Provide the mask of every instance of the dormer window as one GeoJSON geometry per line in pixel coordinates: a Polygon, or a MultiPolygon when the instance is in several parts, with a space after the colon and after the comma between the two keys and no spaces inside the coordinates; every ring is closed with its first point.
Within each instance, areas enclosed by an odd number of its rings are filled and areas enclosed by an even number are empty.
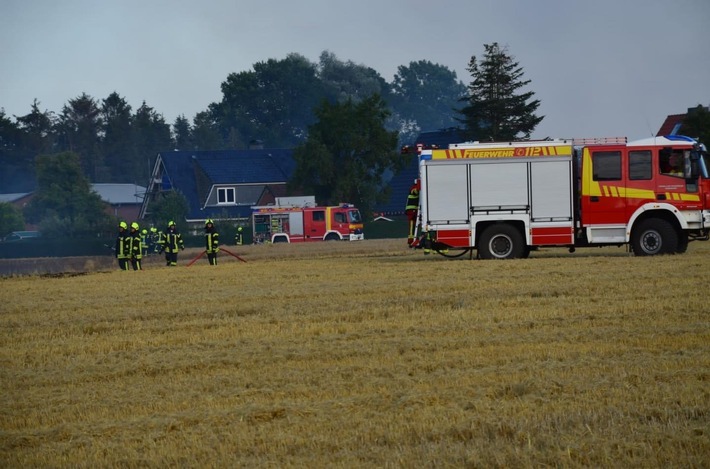
{"type": "Polygon", "coordinates": [[[235,205],[235,190],[232,186],[228,188],[218,188],[217,191],[218,200],[218,204],[224,204],[235,205]]]}

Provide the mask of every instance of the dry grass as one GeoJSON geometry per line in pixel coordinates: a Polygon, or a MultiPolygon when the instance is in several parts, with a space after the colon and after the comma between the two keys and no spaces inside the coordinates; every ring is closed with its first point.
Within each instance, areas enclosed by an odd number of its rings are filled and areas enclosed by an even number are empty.
{"type": "MultiPolygon", "coordinates": [[[[710,330],[708,296],[710,281],[710,243],[692,243],[687,255],[636,259],[620,249],[587,250],[571,255],[557,250],[536,251],[528,261],[449,260],[408,251],[403,240],[288,246],[248,246],[237,251],[248,263],[223,256],[215,268],[202,260],[190,268],[166,268],[150,261],[145,272],[105,271],[76,276],[3,278],[0,283],[0,466],[7,467],[530,467],[534,466],[707,467],[710,463],[710,330]]],[[[181,255],[183,265],[196,253],[181,255]]]]}

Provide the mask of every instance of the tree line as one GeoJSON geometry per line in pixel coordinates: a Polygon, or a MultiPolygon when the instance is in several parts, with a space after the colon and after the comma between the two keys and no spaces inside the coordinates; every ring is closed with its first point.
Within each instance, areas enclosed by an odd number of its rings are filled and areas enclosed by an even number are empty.
{"type": "MultiPolygon", "coordinates": [[[[281,60],[271,59],[254,64],[251,70],[229,74],[221,85],[222,97],[189,120],[182,114],[170,125],[159,112],[145,102],[135,111],[117,91],[100,100],[85,94],[69,100],[58,114],[42,109],[35,99],[28,115],[9,117],[0,108],[0,192],[44,191],[46,182],[37,175],[48,164],[41,156],[73,154],[79,171],[89,183],[99,182],[147,184],[157,153],[166,149],[195,150],[241,149],[258,139],[268,148],[294,148],[297,166],[291,188],[312,191],[326,201],[348,200],[362,205],[366,212],[382,195],[383,174],[400,168],[399,145],[413,142],[421,131],[458,127],[465,136],[482,140],[527,138],[543,118],[535,114],[540,103],[531,91],[520,92],[531,83],[523,78],[523,70],[505,46],[486,44],[480,60],[474,55],[467,66],[473,80],[467,86],[446,66],[423,60],[399,66],[391,83],[372,68],[339,59],[326,50],[315,64],[296,52],[281,60]]],[[[50,212],[34,205],[27,215],[43,220],[50,212]]],[[[54,204],[50,213],[61,222],[67,212],[54,204]]],[[[65,156],[64,163],[75,161],[65,156]]]]}

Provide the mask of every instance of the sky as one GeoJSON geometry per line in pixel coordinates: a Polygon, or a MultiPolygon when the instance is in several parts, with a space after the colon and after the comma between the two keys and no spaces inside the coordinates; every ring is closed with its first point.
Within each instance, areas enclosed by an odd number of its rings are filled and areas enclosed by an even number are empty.
{"type": "Polygon", "coordinates": [[[252,70],[253,64],[297,53],[316,63],[324,50],[340,59],[371,67],[390,83],[399,67],[424,59],[447,67],[467,86],[472,79],[466,68],[472,56],[482,57],[485,44],[496,42],[507,47],[530,81],[525,91],[533,91],[541,103],[537,113],[545,118],[532,134],[533,138],[607,137],[626,136],[632,140],[655,135],[667,115],[685,113],[688,107],[710,104],[710,0],[264,0],[0,0],[0,106],[8,117],[28,115],[35,98],[41,110],[59,113],[67,102],[85,93],[100,102],[115,91],[136,110],[144,101],[170,123],[182,114],[190,120],[222,97],[220,86],[230,74],[252,70]]]}

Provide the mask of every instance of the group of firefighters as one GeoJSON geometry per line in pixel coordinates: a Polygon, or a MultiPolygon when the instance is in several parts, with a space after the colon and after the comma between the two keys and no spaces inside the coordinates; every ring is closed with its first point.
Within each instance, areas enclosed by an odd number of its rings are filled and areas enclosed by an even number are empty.
{"type": "MultiPolygon", "coordinates": [[[[150,227],[150,235],[146,229],[139,231],[139,225],[136,221],[131,223],[130,228],[125,221],[120,221],[114,249],[115,256],[120,270],[142,270],[141,260],[151,253],[161,254],[165,253],[166,266],[177,266],[178,252],[185,249],[184,242],[174,221],[169,221],[166,230],[161,232],[154,227],[150,227]]],[[[201,255],[206,253],[210,265],[216,265],[219,248],[219,235],[211,218],[205,221],[205,250],[201,255]]],[[[236,245],[241,245],[243,241],[242,227],[238,227],[235,239],[236,245]]]]}

